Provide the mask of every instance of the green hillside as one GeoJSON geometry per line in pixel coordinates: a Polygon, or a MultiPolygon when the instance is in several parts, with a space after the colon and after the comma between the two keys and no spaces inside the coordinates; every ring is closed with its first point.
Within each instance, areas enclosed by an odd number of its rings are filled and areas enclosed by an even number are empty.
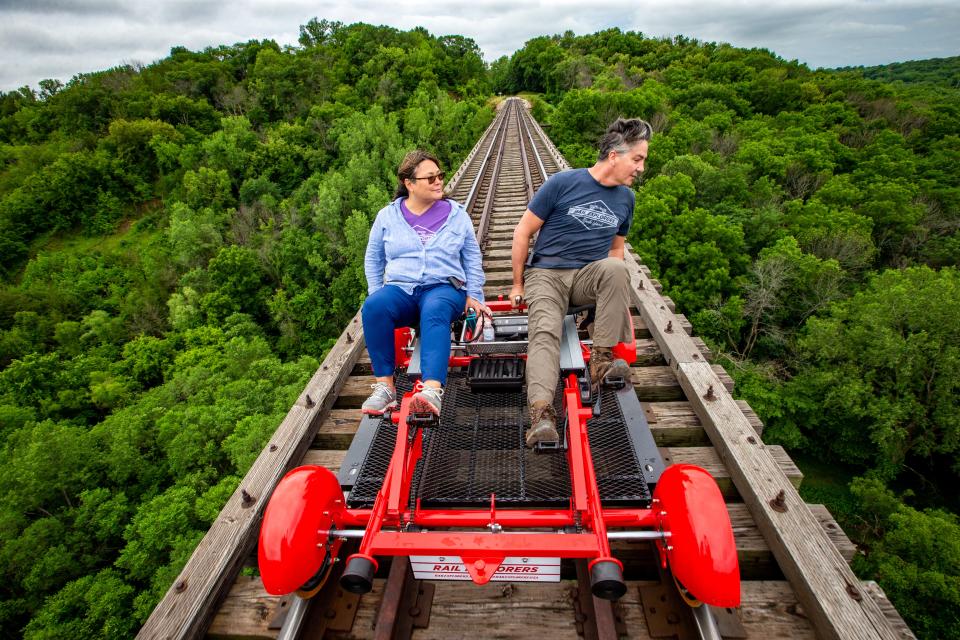
{"type": "Polygon", "coordinates": [[[293,48],[258,40],[194,52],[181,48],[147,68],[122,67],[0,95],[0,609],[0,635],[13,638],[119,638],[131,636],[152,610],[365,295],[361,261],[370,222],[392,193],[395,167],[406,150],[426,146],[452,171],[492,120],[491,95],[532,93],[534,113],[571,163],[590,165],[599,133],[617,115],[646,117],[656,130],[629,240],[738,382],[736,387],[768,424],[764,437],[830,466],[812,486],[866,552],[855,564],[860,576],[877,578],[920,638],[960,637],[960,528],[952,483],[960,479],[960,273],[960,102],[957,90],[941,83],[889,83],[849,71],[813,71],[764,51],[610,30],[591,35],[536,37],[514,54],[485,67],[476,45],[467,38],[312,20],[293,48]]]}
{"type": "Polygon", "coordinates": [[[956,89],[960,87],[960,55],[955,57],[908,61],[868,67],[844,67],[838,71],[859,71],[866,78],[890,82],[917,83],[930,83],[942,85],[956,89]]]}

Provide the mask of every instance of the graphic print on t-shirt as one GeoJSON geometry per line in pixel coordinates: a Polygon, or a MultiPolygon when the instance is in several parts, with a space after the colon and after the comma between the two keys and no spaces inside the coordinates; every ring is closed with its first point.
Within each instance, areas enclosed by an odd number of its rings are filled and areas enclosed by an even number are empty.
{"type": "Polygon", "coordinates": [[[436,234],[446,221],[453,207],[448,200],[444,199],[434,203],[424,212],[420,215],[413,214],[406,206],[405,202],[401,201],[400,207],[404,218],[410,226],[416,233],[424,246],[436,234]]]}
{"type": "Polygon", "coordinates": [[[568,209],[567,215],[574,218],[579,222],[588,230],[595,230],[609,228],[616,228],[620,225],[620,221],[604,201],[600,200],[590,202],[576,205],[568,209]]]}

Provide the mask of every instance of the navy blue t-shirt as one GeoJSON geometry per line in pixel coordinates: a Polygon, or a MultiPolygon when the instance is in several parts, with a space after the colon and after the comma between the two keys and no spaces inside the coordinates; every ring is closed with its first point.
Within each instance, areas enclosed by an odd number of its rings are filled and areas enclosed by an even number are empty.
{"type": "Polygon", "coordinates": [[[615,235],[626,236],[632,222],[635,199],[633,190],[623,185],[608,187],[602,185],[593,178],[587,169],[576,169],[561,172],[550,177],[533,197],[528,206],[533,213],[544,221],[535,243],[531,266],[547,268],[580,268],[590,263],[607,257],[615,235]]]}

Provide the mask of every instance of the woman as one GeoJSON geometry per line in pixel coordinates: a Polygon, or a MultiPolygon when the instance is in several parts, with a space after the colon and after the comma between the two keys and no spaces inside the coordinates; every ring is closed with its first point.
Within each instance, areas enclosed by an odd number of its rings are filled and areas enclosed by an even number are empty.
{"type": "Polygon", "coordinates": [[[368,285],[368,296],[362,308],[363,329],[376,380],[371,396],[362,404],[362,413],[377,416],[397,406],[394,372],[394,328],[420,325],[422,381],[416,386],[411,409],[416,412],[431,412],[439,416],[451,345],[450,325],[463,311],[473,308],[477,314],[491,314],[484,302],[481,255],[470,218],[464,207],[443,196],[443,174],[436,157],[420,150],[407,153],[398,170],[398,186],[394,200],[379,212],[372,226],[365,255],[365,272],[368,285]]]}

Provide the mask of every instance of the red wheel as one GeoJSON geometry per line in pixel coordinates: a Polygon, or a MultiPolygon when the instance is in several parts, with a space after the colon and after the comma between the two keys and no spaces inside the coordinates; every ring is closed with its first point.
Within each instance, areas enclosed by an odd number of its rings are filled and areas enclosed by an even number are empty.
{"type": "Polygon", "coordinates": [[[329,550],[325,555],[322,565],[315,575],[297,589],[296,594],[303,599],[308,599],[313,597],[323,588],[331,574],[335,563],[336,554],[329,550]]]}
{"type": "Polygon", "coordinates": [[[654,489],[654,498],[659,501],[661,530],[670,532],[670,536],[666,541],[657,543],[666,556],[671,570],[677,580],[694,599],[719,607],[737,607],[740,603],[740,584],[737,552],[729,516],[721,493],[712,477],[704,470],[694,465],[678,464],[667,467],[654,489]]]}
{"type": "Polygon", "coordinates": [[[339,549],[340,541],[332,536],[317,533],[333,531],[341,523],[344,510],[343,495],[336,476],[327,469],[317,466],[305,466],[291,470],[278,484],[266,508],[259,538],[258,560],[262,581],[267,592],[274,595],[284,595],[302,588],[307,592],[315,592],[324,582],[339,549]]]}

